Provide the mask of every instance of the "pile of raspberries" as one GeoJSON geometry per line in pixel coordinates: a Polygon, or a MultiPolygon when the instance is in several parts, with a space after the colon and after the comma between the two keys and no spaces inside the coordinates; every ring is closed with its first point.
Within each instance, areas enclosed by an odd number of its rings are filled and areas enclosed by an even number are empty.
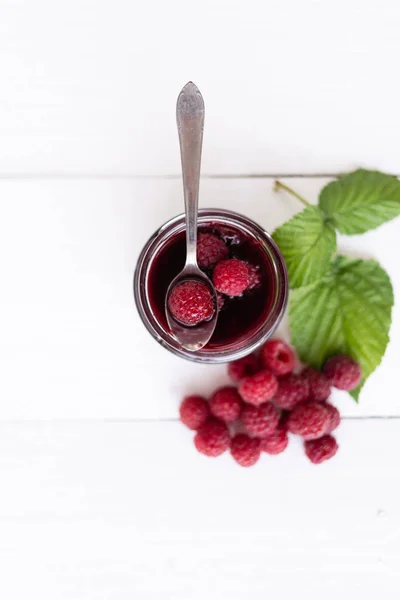
{"type": "Polygon", "coordinates": [[[303,437],[305,453],[312,463],[318,464],[333,457],[338,449],[338,445],[331,433],[340,425],[340,415],[338,410],[328,402],[332,386],[342,390],[352,390],[360,383],[361,369],[357,362],[345,355],[337,355],[328,359],[321,371],[308,367],[295,375],[296,357],[294,351],[282,340],[275,339],[269,341],[262,347],[259,355],[251,354],[228,365],[228,374],[237,387],[229,386],[218,389],[208,401],[200,396],[185,397],[180,407],[180,419],[186,426],[195,431],[194,444],[199,452],[210,457],[216,457],[228,450],[236,462],[245,467],[253,466],[259,459],[262,452],[272,455],[281,454],[289,444],[288,432],[303,437]]]}

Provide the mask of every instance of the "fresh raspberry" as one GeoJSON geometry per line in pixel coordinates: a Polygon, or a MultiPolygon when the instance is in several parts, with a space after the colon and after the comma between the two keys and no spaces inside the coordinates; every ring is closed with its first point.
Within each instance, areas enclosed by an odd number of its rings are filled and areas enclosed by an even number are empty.
{"type": "Polygon", "coordinates": [[[223,387],[216,391],[213,395],[210,401],[210,409],[212,414],[216,417],[227,423],[231,423],[237,419],[238,419],[242,410],[243,402],[235,387],[223,387]]]}
{"type": "Polygon", "coordinates": [[[253,406],[249,404],[245,405],[242,412],[241,419],[243,425],[249,434],[258,437],[265,437],[273,433],[277,427],[279,422],[279,412],[271,403],[267,402],[259,406],[253,406]]]}
{"type": "Polygon", "coordinates": [[[309,399],[321,402],[325,401],[329,397],[331,389],[330,382],[323,373],[312,368],[308,367],[301,373],[301,377],[305,378],[308,383],[309,387],[309,399]]]}
{"type": "Polygon", "coordinates": [[[271,371],[263,370],[254,375],[246,377],[240,381],[238,391],[245,402],[257,406],[272,399],[274,396],[278,388],[278,381],[271,371]]]}
{"type": "Polygon", "coordinates": [[[338,445],[334,437],[329,435],[325,435],[318,439],[314,440],[306,441],[304,445],[306,454],[310,461],[315,464],[319,464],[326,460],[332,458],[336,453],[338,449],[338,445]]]}
{"type": "Polygon", "coordinates": [[[200,396],[193,395],[185,398],[182,402],[180,408],[180,418],[182,423],[191,429],[196,430],[204,424],[210,415],[210,408],[206,399],[200,396]]]}
{"type": "Polygon", "coordinates": [[[357,387],[361,379],[361,369],[358,363],[348,356],[344,355],[336,355],[327,360],[324,366],[324,373],[333,386],[341,390],[349,391],[357,387]]]}
{"type": "Polygon", "coordinates": [[[228,365],[228,374],[234,382],[238,382],[245,377],[256,374],[259,369],[259,362],[258,358],[256,354],[252,353],[244,357],[233,362],[228,365]]]}
{"type": "Polygon", "coordinates": [[[216,290],[229,296],[239,296],[247,289],[250,280],[248,267],[246,263],[237,259],[229,259],[218,263],[215,268],[213,274],[213,282],[216,290]]]}
{"type": "Polygon", "coordinates": [[[296,363],[295,355],[292,349],[282,340],[275,339],[267,342],[261,349],[260,355],[261,365],[265,368],[271,370],[277,377],[281,377],[292,372],[296,363]]]}
{"type": "Polygon", "coordinates": [[[197,258],[198,266],[202,269],[211,269],[219,262],[227,259],[229,255],[229,251],[223,240],[215,235],[208,233],[199,233],[197,245],[197,258]]]}
{"type": "Polygon", "coordinates": [[[330,404],[326,403],[324,406],[328,412],[328,421],[325,433],[328,434],[330,433],[338,427],[340,423],[341,419],[338,409],[330,404]]]}
{"type": "Polygon", "coordinates": [[[279,387],[274,399],[274,404],[280,408],[291,410],[298,404],[308,399],[309,389],[307,380],[298,375],[290,374],[279,380],[279,387]]]}
{"type": "Polygon", "coordinates": [[[272,455],[276,455],[281,453],[285,450],[288,445],[289,440],[288,435],[286,431],[278,428],[275,432],[265,438],[261,439],[261,450],[267,453],[272,455]]]}
{"type": "Polygon", "coordinates": [[[247,288],[247,292],[248,291],[258,288],[261,284],[261,274],[258,266],[255,266],[251,264],[247,264],[249,273],[249,284],[247,288]]]}
{"type": "Polygon", "coordinates": [[[245,434],[236,434],[231,441],[230,451],[232,456],[241,466],[246,467],[252,466],[259,460],[261,451],[260,448],[260,441],[256,438],[251,438],[245,434]]]}
{"type": "Polygon", "coordinates": [[[214,310],[214,305],[212,295],[210,290],[205,284],[195,280],[185,281],[175,286],[172,290],[169,296],[168,301],[169,308],[172,314],[177,320],[186,325],[195,325],[203,321],[209,320],[213,316],[214,310]]]}
{"type": "Polygon", "coordinates": [[[228,449],[230,445],[230,438],[228,430],[224,423],[214,418],[210,418],[206,423],[201,426],[195,436],[194,441],[196,447],[199,452],[210,457],[216,457],[220,455],[228,449]]]}
{"type": "Polygon", "coordinates": [[[325,404],[314,402],[306,402],[296,406],[289,415],[288,420],[288,430],[292,433],[299,435],[306,440],[313,440],[323,436],[326,432],[329,422],[329,414],[324,405],[325,404]]]}

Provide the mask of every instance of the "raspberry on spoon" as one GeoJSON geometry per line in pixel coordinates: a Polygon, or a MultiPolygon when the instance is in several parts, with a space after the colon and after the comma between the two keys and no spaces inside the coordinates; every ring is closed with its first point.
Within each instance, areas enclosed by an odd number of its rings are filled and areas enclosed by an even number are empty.
{"type": "Polygon", "coordinates": [[[211,292],[209,288],[201,282],[196,280],[189,280],[178,284],[172,290],[168,299],[168,306],[174,318],[185,325],[192,326],[204,321],[208,320],[213,316],[215,308],[211,292]]]}

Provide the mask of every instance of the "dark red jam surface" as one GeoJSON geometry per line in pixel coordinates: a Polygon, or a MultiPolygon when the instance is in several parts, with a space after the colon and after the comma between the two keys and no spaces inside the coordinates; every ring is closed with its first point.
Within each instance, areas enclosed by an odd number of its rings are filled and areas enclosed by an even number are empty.
{"type": "MultiPolygon", "coordinates": [[[[254,289],[244,292],[242,296],[233,298],[224,296],[224,304],[219,313],[216,328],[212,337],[205,349],[216,350],[233,345],[252,335],[261,327],[271,311],[276,293],[276,282],[272,262],[266,251],[259,242],[232,227],[211,224],[199,227],[199,231],[212,233],[222,238],[229,248],[230,258],[238,258],[259,268],[260,278],[260,285],[254,289]]],[[[150,269],[148,282],[149,300],[153,311],[160,324],[165,330],[169,331],[165,315],[165,297],[170,283],[179,272],[183,269],[185,261],[185,232],[181,232],[168,241],[158,252],[153,261],[150,269]]],[[[213,271],[204,271],[211,277],[213,271]]]]}

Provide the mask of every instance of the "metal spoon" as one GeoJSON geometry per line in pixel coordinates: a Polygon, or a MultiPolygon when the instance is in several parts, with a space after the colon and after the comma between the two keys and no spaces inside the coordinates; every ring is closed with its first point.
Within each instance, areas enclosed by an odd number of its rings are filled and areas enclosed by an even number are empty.
{"type": "Polygon", "coordinates": [[[166,296],[165,309],[168,324],[172,333],[185,349],[192,351],[196,351],[202,348],[210,339],[214,331],[218,317],[217,296],[216,291],[211,281],[199,268],[197,262],[197,226],[200,171],[203,132],[204,124],[204,103],[202,95],[194,83],[188,82],[181,91],[177,100],[176,114],[181,156],[186,222],[186,261],[184,269],[176,276],[169,286],[166,296]],[[178,322],[169,311],[168,301],[170,293],[177,284],[188,280],[196,280],[206,285],[212,294],[215,309],[211,319],[200,323],[194,326],[186,326],[178,322]]]}

